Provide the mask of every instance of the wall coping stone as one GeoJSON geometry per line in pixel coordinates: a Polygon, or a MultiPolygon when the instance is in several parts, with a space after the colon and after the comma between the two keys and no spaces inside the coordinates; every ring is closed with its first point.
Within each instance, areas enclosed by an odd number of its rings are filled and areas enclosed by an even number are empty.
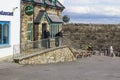
{"type": "Polygon", "coordinates": [[[59,46],[61,47],[56,47],[48,49],[38,52],[37,52],[33,54],[28,55],[18,58],[13,59],[16,61],[17,60],[18,61],[19,59],[19,61],[24,59],[32,57],[37,55],[42,54],[55,50],[65,48],[67,48],[67,46],[59,46]]]}

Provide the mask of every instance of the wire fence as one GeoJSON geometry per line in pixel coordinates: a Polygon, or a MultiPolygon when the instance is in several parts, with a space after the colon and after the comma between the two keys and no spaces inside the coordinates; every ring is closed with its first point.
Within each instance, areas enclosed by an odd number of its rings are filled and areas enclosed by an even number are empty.
{"type": "Polygon", "coordinates": [[[38,52],[52,48],[59,47],[59,46],[63,46],[67,45],[67,40],[66,42],[65,38],[57,37],[53,39],[48,38],[50,39],[42,39],[38,41],[32,41],[21,44],[15,45],[13,47],[13,51],[14,51],[13,55],[13,59],[18,58],[20,58],[28,55],[33,54],[37,52],[38,52]]]}
{"type": "MultiPolygon", "coordinates": [[[[14,60],[16,58],[20,58],[28,55],[33,54],[37,52],[38,52],[52,48],[58,47],[61,46],[65,46],[65,45],[71,48],[73,48],[77,50],[78,51],[85,50],[85,47],[81,47],[81,44],[79,44],[76,42],[70,39],[65,37],[61,38],[59,37],[57,37],[53,39],[42,39],[38,41],[35,41],[27,42],[23,44],[14,45],[13,49],[14,53],[13,56],[14,60]]],[[[93,50],[88,53],[91,53],[93,55],[97,55],[112,56],[116,56],[120,57],[120,52],[116,51],[113,52],[115,53],[110,53],[110,49],[108,48],[94,48],[93,46],[93,50]]],[[[86,44],[85,46],[87,46],[86,44]]]]}

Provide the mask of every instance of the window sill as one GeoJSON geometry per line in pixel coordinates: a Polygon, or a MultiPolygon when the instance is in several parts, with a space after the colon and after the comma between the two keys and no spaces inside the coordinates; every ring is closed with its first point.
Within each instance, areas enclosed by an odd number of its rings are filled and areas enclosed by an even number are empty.
{"type": "Polygon", "coordinates": [[[0,48],[7,48],[11,47],[11,45],[0,45],[0,48]]]}
{"type": "Polygon", "coordinates": [[[56,38],[51,38],[50,41],[54,41],[55,39],[56,38]]]}

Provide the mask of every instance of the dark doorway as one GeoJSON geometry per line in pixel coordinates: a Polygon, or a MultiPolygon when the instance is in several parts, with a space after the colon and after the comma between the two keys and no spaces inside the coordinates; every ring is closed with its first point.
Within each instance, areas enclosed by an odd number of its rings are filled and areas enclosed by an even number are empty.
{"type": "Polygon", "coordinates": [[[42,36],[41,34],[42,38],[41,36],[42,40],[41,43],[42,41],[42,47],[46,47],[46,42],[44,38],[44,31],[45,31],[47,27],[46,28],[46,23],[43,23],[42,26],[42,36]]]}
{"type": "Polygon", "coordinates": [[[34,40],[33,47],[35,48],[39,48],[39,44],[38,39],[39,41],[38,37],[38,34],[39,30],[38,32],[39,28],[39,25],[38,24],[34,24],[33,31],[33,42],[34,40]]]}
{"type": "Polygon", "coordinates": [[[42,26],[42,39],[44,39],[44,32],[46,29],[46,23],[43,23],[42,26]]]}
{"type": "Polygon", "coordinates": [[[35,41],[39,40],[38,37],[38,31],[39,33],[38,29],[39,31],[39,26],[38,25],[34,25],[33,30],[33,41],[35,41]]]}

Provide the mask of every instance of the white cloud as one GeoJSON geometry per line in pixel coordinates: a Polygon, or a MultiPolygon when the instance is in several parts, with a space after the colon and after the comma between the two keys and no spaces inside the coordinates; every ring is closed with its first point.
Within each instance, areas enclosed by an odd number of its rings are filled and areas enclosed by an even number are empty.
{"type": "Polygon", "coordinates": [[[120,8],[118,7],[113,7],[109,6],[105,7],[92,7],[82,6],[84,7],[80,6],[73,7],[75,6],[71,7],[70,7],[66,9],[66,12],[69,12],[83,14],[88,14],[86,13],[91,14],[99,14],[108,15],[111,16],[109,15],[114,16],[120,16],[120,8]]]}
{"type": "Polygon", "coordinates": [[[68,7],[66,10],[67,12],[80,13],[82,14],[87,13],[95,12],[96,10],[95,9],[91,7],[91,8],[86,6],[82,7],[83,6],[75,6],[77,7],[71,6],[73,7],[68,7]]]}
{"type": "Polygon", "coordinates": [[[92,14],[98,14],[107,15],[111,16],[109,15],[114,16],[120,16],[120,6],[118,5],[114,5],[119,3],[120,5],[120,0],[119,1],[109,0],[75,0],[77,1],[73,0],[66,0],[66,3],[65,0],[64,1],[64,3],[68,6],[65,6],[66,8],[65,12],[70,12],[74,13],[87,14],[85,13],[92,14]],[[105,4],[108,3],[110,4],[105,4]],[[115,4],[112,4],[113,3],[115,4]],[[78,5],[79,4],[81,5],[78,5]],[[85,5],[86,4],[88,5],[85,5]],[[91,5],[92,4],[94,5],[91,5]]]}
{"type": "Polygon", "coordinates": [[[104,13],[107,15],[120,16],[120,8],[112,7],[107,7],[104,9],[104,13]]]}
{"type": "Polygon", "coordinates": [[[109,3],[116,4],[116,3],[120,3],[120,0],[115,0],[117,1],[113,0],[64,0],[64,2],[69,3],[70,2],[74,4],[75,3],[76,4],[77,3],[88,4],[93,3],[91,4],[96,4],[107,3],[105,4],[109,3]]]}

